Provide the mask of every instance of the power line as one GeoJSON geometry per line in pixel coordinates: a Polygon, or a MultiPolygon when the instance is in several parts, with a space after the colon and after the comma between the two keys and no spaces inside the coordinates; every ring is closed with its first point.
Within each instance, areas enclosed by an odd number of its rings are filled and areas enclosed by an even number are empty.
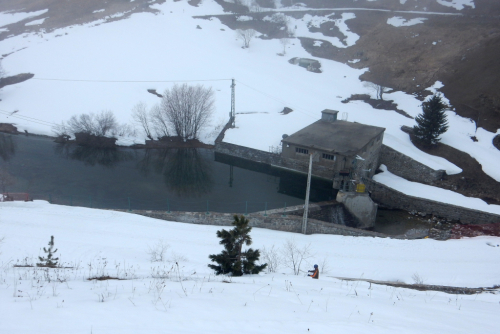
{"type": "Polygon", "coordinates": [[[11,112],[10,112],[0,109],[0,114],[10,117],[17,118],[22,120],[31,122],[36,123],[41,125],[50,126],[56,126],[57,124],[55,123],[42,120],[34,118],[27,116],[22,115],[14,114],[11,112]]]}
{"type": "Polygon", "coordinates": [[[87,82],[110,83],[164,83],[187,82],[196,82],[219,81],[229,81],[233,79],[210,79],[188,80],[106,80],[84,79],[72,79],[50,78],[37,78],[35,77],[31,80],[52,81],[75,82],[87,82]]]}
{"type": "MultiPolygon", "coordinates": [[[[250,86],[244,83],[239,80],[236,80],[236,81],[245,86],[261,94],[266,96],[271,99],[286,105],[290,105],[285,101],[278,98],[272,96],[268,94],[250,86]]],[[[312,114],[304,110],[295,107],[295,111],[296,110],[312,118],[317,119],[317,117],[316,116],[312,116],[312,114]]]]}

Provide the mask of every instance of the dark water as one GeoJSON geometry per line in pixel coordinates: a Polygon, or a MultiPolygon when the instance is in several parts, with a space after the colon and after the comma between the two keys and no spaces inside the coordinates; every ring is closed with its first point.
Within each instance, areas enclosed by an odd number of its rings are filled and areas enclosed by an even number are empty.
{"type": "Polygon", "coordinates": [[[377,232],[384,233],[390,235],[406,235],[409,237],[424,237],[428,235],[430,228],[434,226],[434,222],[429,222],[427,217],[422,217],[414,216],[403,210],[391,210],[378,208],[376,222],[373,230],[377,232]]]}
{"type": "MultiPolygon", "coordinates": [[[[243,166],[231,159],[218,156],[216,161],[213,150],[203,149],[185,149],[151,150],[122,148],[111,150],[93,149],[72,145],[54,144],[51,139],[33,136],[0,134],[0,167],[11,175],[15,183],[5,185],[6,191],[13,192],[27,192],[35,199],[51,200],[54,204],[74,205],[101,208],[197,211],[210,211],[243,213],[303,204],[305,195],[306,177],[295,173],[288,173],[268,168],[243,166]]],[[[314,179],[311,201],[318,201],[334,199],[335,195],[330,182],[314,179]]]]}

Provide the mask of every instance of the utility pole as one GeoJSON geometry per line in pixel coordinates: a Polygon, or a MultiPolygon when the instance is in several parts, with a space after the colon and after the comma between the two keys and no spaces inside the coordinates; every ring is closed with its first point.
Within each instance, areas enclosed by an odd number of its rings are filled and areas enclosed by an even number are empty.
{"type": "Polygon", "coordinates": [[[306,235],[307,229],[308,210],[309,204],[310,185],[312,170],[312,163],[313,155],[311,152],[309,160],[309,167],[308,174],[306,191],[306,195],[304,211],[303,218],[302,233],[306,235]]]}
{"type": "Polygon", "coordinates": [[[231,109],[230,116],[232,123],[231,122],[231,127],[234,128],[235,126],[235,79],[232,79],[231,92],[231,109]]]}

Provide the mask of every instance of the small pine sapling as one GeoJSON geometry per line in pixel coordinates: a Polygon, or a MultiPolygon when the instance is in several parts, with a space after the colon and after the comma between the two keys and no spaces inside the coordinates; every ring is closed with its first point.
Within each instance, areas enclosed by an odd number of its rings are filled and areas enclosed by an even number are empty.
{"type": "Polygon", "coordinates": [[[256,274],[266,268],[267,264],[258,265],[254,264],[259,260],[260,254],[259,250],[250,248],[245,251],[242,250],[243,245],[249,246],[253,242],[249,234],[252,228],[248,226],[249,221],[243,216],[238,217],[236,214],[232,225],[236,227],[229,231],[224,230],[224,229],[217,231],[217,237],[221,239],[220,244],[224,246],[224,250],[219,254],[209,255],[210,260],[218,265],[211,264],[207,265],[212,269],[216,271],[216,275],[225,274],[230,274],[233,276],[241,276],[244,274],[256,274]]]}
{"type": "Polygon", "coordinates": [[[59,258],[55,257],[53,257],[54,255],[57,251],[57,249],[54,250],[54,236],[51,236],[51,239],[48,245],[50,247],[46,248],[44,246],[43,250],[47,255],[48,256],[44,257],[39,256],[39,259],[40,263],[37,263],[37,266],[42,267],[50,267],[52,268],[57,267],[59,258]]]}

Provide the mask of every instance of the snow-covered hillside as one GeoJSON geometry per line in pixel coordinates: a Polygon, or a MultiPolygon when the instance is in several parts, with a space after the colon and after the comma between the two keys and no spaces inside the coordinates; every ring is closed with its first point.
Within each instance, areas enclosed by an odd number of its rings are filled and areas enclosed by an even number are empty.
{"type": "Polygon", "coordinates": [[[295,276],[283,263],[275,273],[264,273],[236,278],[214,276],[207,266],[209,256],[222,250],[214,233],[222,227],[193,225],[156,220],[131,214],[100,210],[52,205],[42,201],[28,203],[0,202],[0,238],[4,238],[0,248],[0,332],[5,333],[230,333],[325,333],[338,332],[361,333],[497,333],[498,294],[456,295],[433,291],[420,291],[360,282],[346,282],[332,277],[349,277],[413,283],[417,278],[428,284],[468,287],[484,287],[498,284],[500,273],[498,258],[500,238],[492,237],[442,241],[426,239],[412,241],[326,235],[304,235],[260,229],[252,229],[253,247],[260,248],[281,247],[290,240],[300,247],[308,245],[313,256],[303,263],[301,275],[295,276]],[[12,267],[17,265],[36,263],[53,234],[60,263],[74,268],[48,270],[30,267],[12,267]],[[160,241],[169,246],[163,262],[151,262],[148,252],[160,241]],[[327,263],[318,281],[305,277],[305,272],[315,263],[327,263]],[[123,279],[97,281],[86,278],[106,275],[123,279]]]}
{"type": "MultiPolygon", "coordinates": [[[[354,69],[345,64],[318,58],[322,65],[322,73],[313,73],[287,62],[292,57],[314,58],[304,50],[297,38],[286,48],[286,56],[276,55],[284,50],[278,39],[253,38],[249,48],[243,49],[234,32],[216,18],[202,19],[192,16],[224,14],[222,9],[214,0],[203,0],[197,8],[184,1],[168,1],[160,5],[152,5],[160,12],[135,14],[127,19],[106,23],[102,20],[83,25],[71,26],[48,33],[44,31],[7,38],[0,42],[0,54],[11,54],[2,61],[5,70],[11,74],[30,72],[35,74],[34,78],[20,84],[5,87],[1,92],[0,122],[14,122],[20,130],[51,135],[53,126],[76,114],[112,110],[121,123],[132,123],[131,110],[141,100],[151,107],[160,100],[146,90],[153,89],[161,92],[176,83],[185,82],[210,86],[215,90],[216,114],[201,139],[208,143],[213,142],[217,131],[228,119],[231,96],[230,90],[231,78],[236,78],[236,129],[227,130],[225,141],[268,151],[270,146],[278,146],[283,134],[290,134],[319,119],[321,110],[326,108],[339,110],[348,120],[387,128],[383,143],[435,169],[445,169],[449,175],[460,173],[462,169],[444,159],[427,154],[415,148],[400,127],[415,125],[414,120],[392,111],[378,110],[361,101],[342,104],[342,100],[353,94],[375,94],[358,79],[367,69],[354,69]],[[293,112],[286,115],[278,113],[285,107],[293,108],[293,112]]],[[[442,136],[442,142],[471,155],[481,164],[484,172],[500,182],[500,171],[497,167],[500,153],[491,143],[495,134],[476,127],[474,123],[449,111],[448,118],[451,128],[442,136]],[[480,140],[474,143],[469,137],[475,135],[480,140]]],[[[306,15],[301,19],[289,18],[297,37],[311,37],[317,39],[315,45],[320,46],[323,40],[341,46],[338,38],[327,37],[318,32],[310,33],[309,28],[331,20],[337,24],[347,46],[354,44],[359,36],[349,31],[348,22],[356,16],[356,10],[338,10],[339,19],[306,15]]],[[[415,96],[396,91],[386,96],[396,102],[399,108],[414,117],[421,112],[420,102],[415,96]]],[[[443,1],[438,2],[445,6],[473,6],[473,1],[443,1]]],[[[138,135],[133,138],[120,138],[120,143],[142,143],[146,136],[138,135]]],[[[0,28],[13,20],[11,14],[3,13],[0,17],[0,28]]],[[[18,14],[18,20],[33,16],[28,12],[24,15],[18,14]]],[[[435,91],[441,87],[437,81],[429,90],[435,91]]]]}

